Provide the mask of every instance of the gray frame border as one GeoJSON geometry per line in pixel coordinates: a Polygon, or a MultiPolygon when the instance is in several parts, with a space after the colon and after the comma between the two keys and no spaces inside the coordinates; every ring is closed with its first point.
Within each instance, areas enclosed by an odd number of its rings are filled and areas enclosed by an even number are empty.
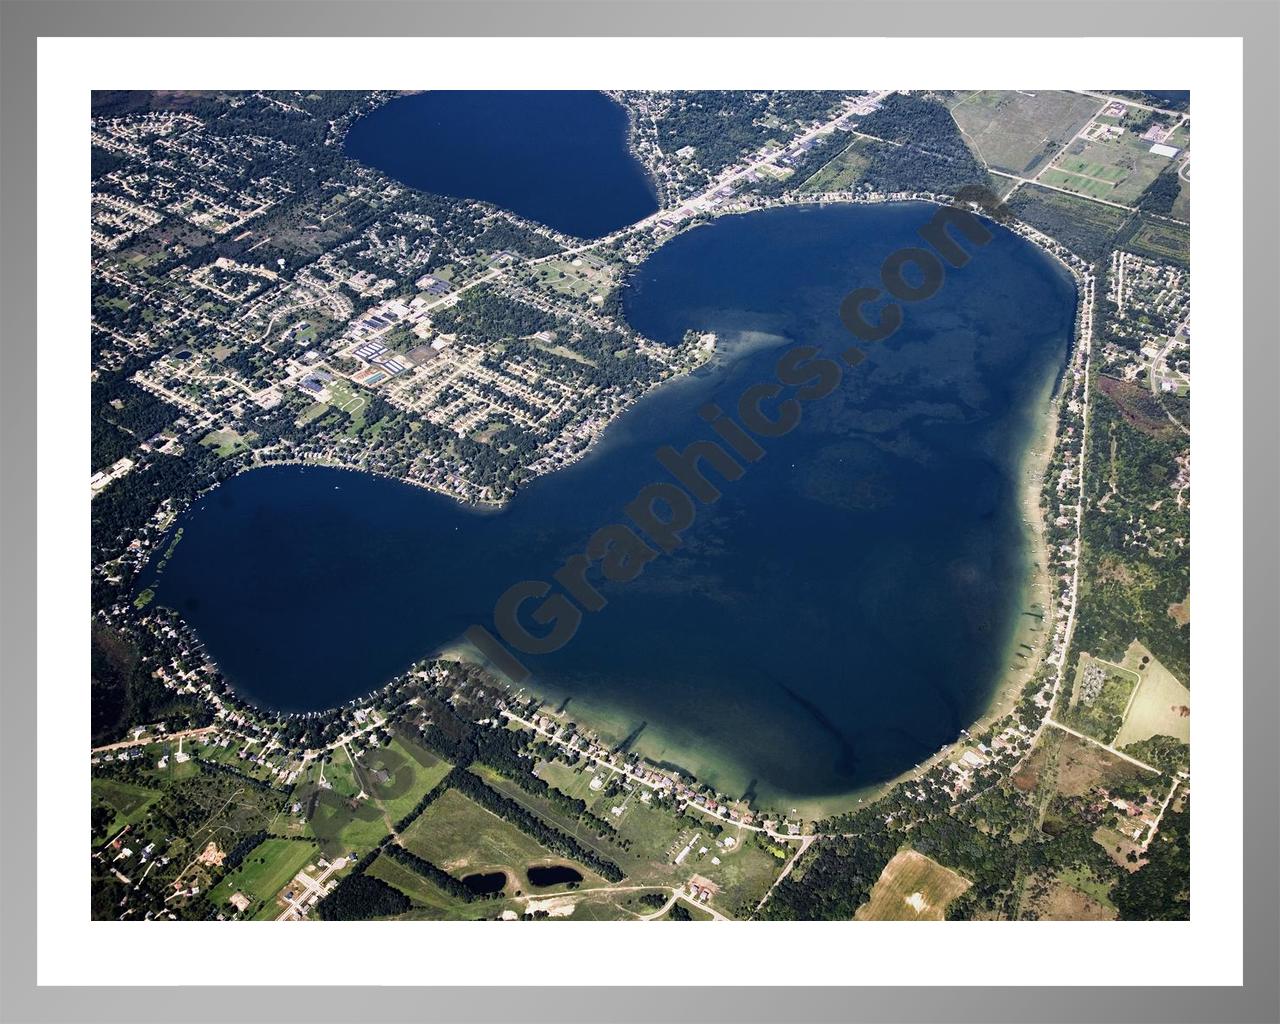
{"type": "Polygon", "coordinates": [[[1280,416],[1276,282],[1280,277],[1280,212],[1275,184],[1280,87],[1280,6],[1273,0],[1077,0],[1072,23],[1050,2],[903,0],[766,2],[553,0],[207,0],[201,4],[166,0],[0,0],[0,234],[3,340],[0,344],[0,495],[3,499],[0,570],[0,790],[4,827],[0,842],[0,1021],[93,1021],[239,1020],[507,1020],[588,1021],[698,1020],[1057,1021],[1275,1021],[1280,1019],[1280,896],[1280,761],[1276,623],[1280,621],[1276,522],[1280,521],[1280,416]],[[152,988],[56,988],[35,986],[35,792],[28,766],[34,763],[36,530],[35,349],[36,39],[41,36],[723,36],[1087,36],[1094,27],[1101,36],[1238,36],[1244,39],[1245,124],[1257,127],[1245,137],[1244,386],[1244,809],[1244,986],[1228,988],[998,988],[621,988],[595,995],[585,988],[387,988],[189,987],[175,993],[182,1002],[154,1000],[152,988]]]}

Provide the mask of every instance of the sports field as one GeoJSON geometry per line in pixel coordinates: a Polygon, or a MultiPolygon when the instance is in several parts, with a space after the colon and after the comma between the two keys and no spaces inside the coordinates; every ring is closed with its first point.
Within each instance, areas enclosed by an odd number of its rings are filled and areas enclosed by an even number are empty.
{"type": "Polygon", "coordinates": [[[972,885],[966,878],[913,850],[902,850],[888,863],[872,890],[869,902],[860,907],[855,915],[855,920],[944,920],[947,905],[964,893],[972,885]]]}

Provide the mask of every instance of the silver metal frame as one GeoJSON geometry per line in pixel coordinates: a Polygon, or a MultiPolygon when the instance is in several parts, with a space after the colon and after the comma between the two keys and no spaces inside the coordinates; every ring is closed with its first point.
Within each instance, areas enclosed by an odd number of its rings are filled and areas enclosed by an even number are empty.
{"type": "Polygon", "coordinates": [[[1277,193],[1280,8],[1273,0],[1208,0],[1033,2],[790,2],[516,0],[457,2],[390,0],[208,0],[204,3],[134,0],[0,1],[0,244],[3,254],[0,360],[1,562],[0,667],[0,1016],[0,1020],[213,1021],[227,1019],[320,1022],[354,1020],[680,1020],[1075,1021],[1280,1021],[1278,871],[1280,780],[1276,623],[1280,621],[1276,522],[1280,522],[1276,280],[1280,279],[1277,193]],[[56,988],[35,986],[35,788],[29,765],[35,764],[36,582],[35,338],[36,40],[41,36],[566,36],[653,35],[712,36],[1087,36],[1091,29],[1105,36],[1224,36],[1244,39],[1245,162],[1244,553],[1245,773],[1243,987],[1232,988],[1093,987],[845,988],[699,988],[634,990],[326,987],[322,989],[195,987],[168,991],[162,999],[146,988],[56,988]]]}

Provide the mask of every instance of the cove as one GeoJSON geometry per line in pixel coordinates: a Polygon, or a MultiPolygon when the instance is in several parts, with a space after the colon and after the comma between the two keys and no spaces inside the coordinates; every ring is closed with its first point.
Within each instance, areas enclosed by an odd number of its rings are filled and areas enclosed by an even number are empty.
{"type": "MultiPolygon", "coordinates": [[[[784,438],[762,441],[767,453],[699,514],[677,553],[655,560],[635,582],[600,586],[608,601],[557,654],[526,658],[535,691],[644,755],[688,769],[730,795],[748,794],[776,807],[859,791],[911,768],[980,717],[1009,668],[1026,598],[1033,540],[1019,503],[1019,470],[1065,360],[1075,312],[1075,285],[1062,267],[1024,239],[992,224],[995,237],[930,300],[906,307],[904,327],[884,342],[864,346],[868,356],[784,438]]],[[[875,283],[886,255],[917,240],[935,207],[905,203],[877,206],[797,206],[726,217],[678,236],[636,269],[626,288],[625,313],[638,332],[674,344],[688,328],[717,332],[720,347],[712,363],[651,393],[615,421],[587,459],[529,484],[500,512],[477,512],[422,489],[358,473],[291,466],[253,470],[216,487],[177,521],[185,536],[155,586],[157,601],[185,617],[239,694],[262,705],[283,710],[323,709],[364,694],[476,623],[491,626],[494,601],[516,581],[546,579],[602,525],[624,520],[623,508],[644,484],[669,479],[653,452],[713,436],[696,412],[709,401],[731,410],[747,386],[771,380],[781,351],[801,343],[840,353],[851,340],[838,318],[839,301],[851,288],[875,283]]]]}
{"type": "Polygon", "coordinates": [[[597,238],[657,212],[656,196],[646,170],[630,152],[628,116],[623,108],[598,91],[430,91],[396,98],[355,121],[343,143],[346,155],[416,189],[447,196],[488,201],[566,233],[585,238],[597,238]]]}

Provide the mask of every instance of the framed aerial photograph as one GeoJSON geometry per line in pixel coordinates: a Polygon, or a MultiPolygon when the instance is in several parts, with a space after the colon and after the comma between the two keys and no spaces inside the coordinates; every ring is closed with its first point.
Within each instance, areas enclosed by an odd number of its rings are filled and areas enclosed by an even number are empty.
{"type": "Polygon", "coordinates": [[[39,39],[39,567],[37,975],[41,986],[335,986],[577,986],[704,987],[869,986],[1240,986],[1245,976],[1242,769],[1245,648],[1242,185],[1245,93],[1239,37],[944,39],[434,36],[429,29],[378,37],[317,30],[315,36],[39,39]],[[1081,951],[1126,950],[1112,968],[1081,951]]]}

